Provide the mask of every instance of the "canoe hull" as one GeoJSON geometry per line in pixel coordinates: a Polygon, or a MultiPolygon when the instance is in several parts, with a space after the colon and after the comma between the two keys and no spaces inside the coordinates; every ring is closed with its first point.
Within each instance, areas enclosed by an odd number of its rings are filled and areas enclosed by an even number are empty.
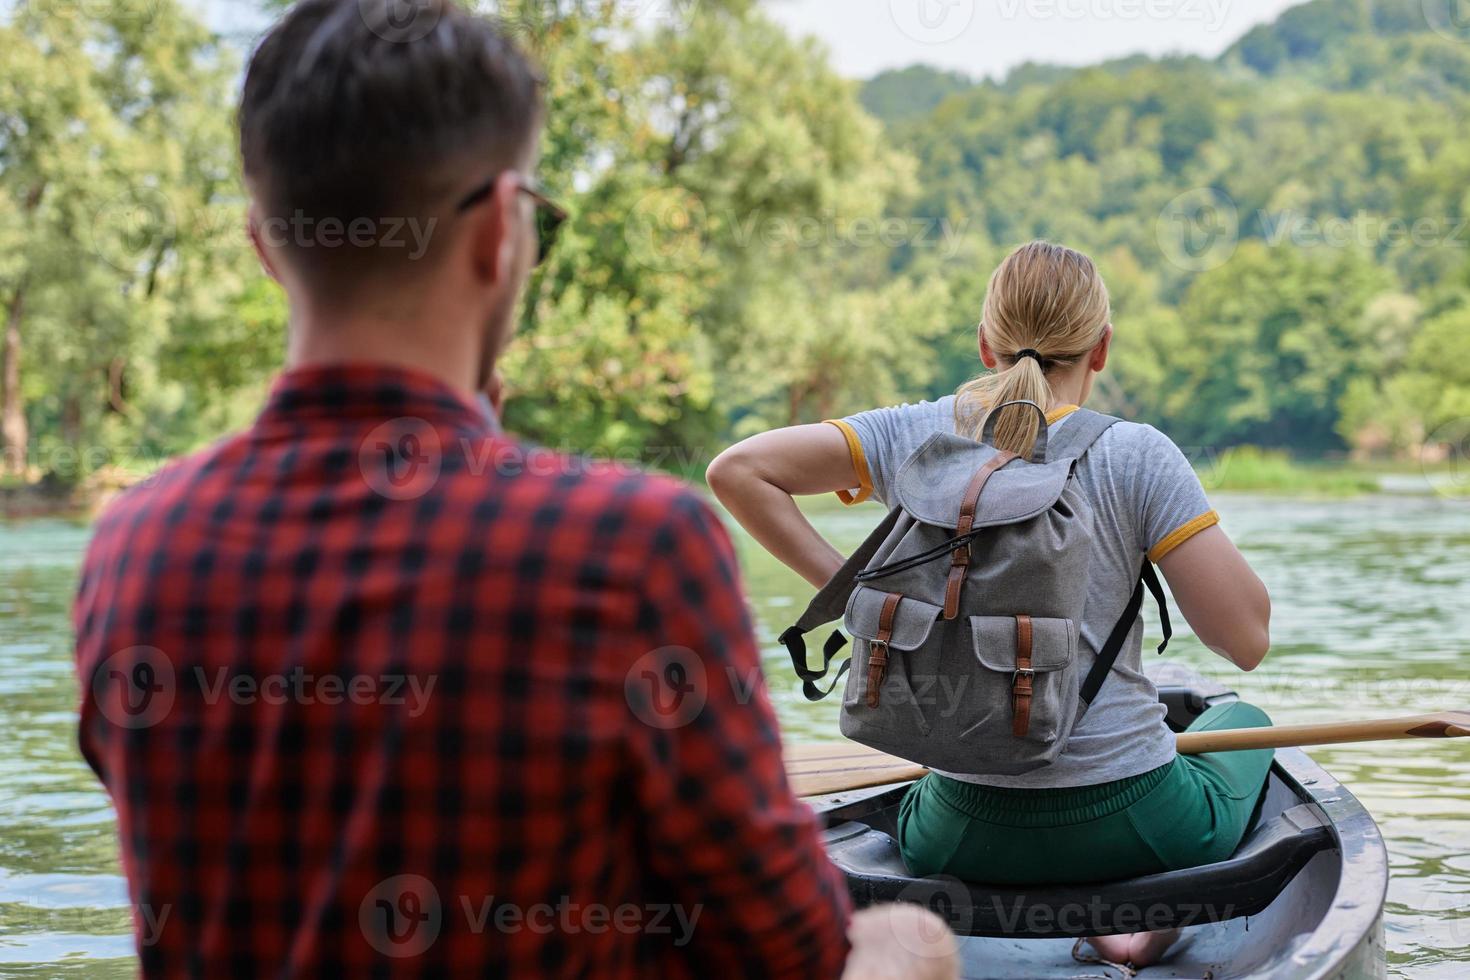
{"type": "MultiPolygon", "coordinates": [[[[1187,928],[1166,963],[1140,972],[1140,977],[1234,980],[1378,980],[1387,976],[1382,913],[1388,878],[1387,854],[1375,822],[1351,793],[1300,749],[1278,749],[1261,814],[1313,813],[1330,831],[1330,845],[1318,850],[1265,908],[1249,916],[1213,908],[1210,917],[1222,919],[1187,928]]],[[[959,930],[991,933],[960,938],[965,978],[1075,978],[1082,975],[1113,976],[1118,972],[1102,966],[1085,967],[1072,959],[1072,938],[1030,938],[1022,925],[1013,930],[964,929],[987,917],[984,910],[976,911],[975,889],[953,882],[938,899],[922,879],[914,888],[928,896],[920,899],[951,919],[959,930]]],[[[889,833],[895,784],[809,799],[831,826],[864,824],[889,833]]],[[[1176,723],[1234,695],[1175,665],[1166,665],[1154,674],[1176,723]]],[[[1022,896],[1011,895],[1001,914],[1020,924],[1032,912],[1022,896]]],[[[849,867],[849,881],[857,901],[864,903],[864,881],[849,867]]],[[[1056,915],[1057,908],[1048,905],[1043,914],[1056,915]]],[[[1207,905],[1210,897],[1202,894],[1197,901],[1207,905]]]]}

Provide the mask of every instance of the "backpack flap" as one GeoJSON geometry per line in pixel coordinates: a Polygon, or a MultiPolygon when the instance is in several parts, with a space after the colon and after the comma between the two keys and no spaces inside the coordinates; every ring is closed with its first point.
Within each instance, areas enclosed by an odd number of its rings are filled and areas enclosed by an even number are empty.
{"type": "MultiPolygon", "coordinates": [[[[901,467],[895,479],[895,494],[903,510],[923,524],[954,533],[945,585],[943,612],[945,620],[953,620],[960,615],[961,592],[969,571],[970,539],[985,528],[1025,523],[1053,508],[1066,490],[1073,468],[1070,459],[1051,463],[1031,463],[1008,452],[952,434],[940,433],[927,440],[901,467]]],[[[859,577],[859,581],[866,581],[872,570],[859,577]]]]}
{"type": "MultiPolygon", "coordinates": [[[[894,494],[903,510],[921,522],[953,531],[960,521],[960,507],[973,476],[1000,452],[993,447],[950,433],[939,433],[931,437],[903,463],[895,479],[894,494]]],[[[1015,458],[991,474],[977,506],[973,529],[1021,522],[1034,518],[1053,506],[1064,491],[1073,463],[1065,458],[1052,463],[1032,463],[1015,458]]]]}
{"type": "Polygon", "coordinates": [[[1012,736],[1047,743],[1055,741],[1075,710],[1079,684],[1077,671],[1066,671],[1075,661],[1078,642],[1078,624],[1070,619],[1021,616],[969,616],[974,654],[979,663],[994,674],[994,682],[979,684],[979,698],[992,702],[985,707],[982,717],[1010,717],[1012,736]]]}
{"type": "MultiPolygon", "coordinates": [[[[980,663],[991,670],[1004,673],[1014,672],[1024,654],[1018,651],[1018,616],[971,616],[970,620],[975,656],[980,663]]],[[[1075,658],[1078,640],[1078,625],[1071,620],[1056,618],[1030,618],[1031,630],[1029,657],[1030,669],[1037,673],[1048,673],[1068,667],[1075,658]]]]}
{"type": "Polygon", "coordinates": [[[901,593],[860,586],[853,591],[843,622],[855,641],[853,657],[856,681],[862,684],[860,690],[848,689],[851,695],[862,700],[868,708],[903,713],[918,712],[921,725],[922,715],[912,686],[911,667],[902,654],[916,650],[928,643],[941,611],[939,606],[901,593]],[[897,660],[897,669],[890,669],[897,660]]]}
{"type": "MultiPolygon", "coordinates": [[[[893,649],[907,651],[916,649],[927,640],[940,610],[939,606],[908,596],[902,596],[896,604],[884,642],[893,649]]],[[[874,588],[860,587],[854,590],[846,611],[845,626],[856,639],[879,640],[883,624],[883,608],[890,594],[874,588]]]]}

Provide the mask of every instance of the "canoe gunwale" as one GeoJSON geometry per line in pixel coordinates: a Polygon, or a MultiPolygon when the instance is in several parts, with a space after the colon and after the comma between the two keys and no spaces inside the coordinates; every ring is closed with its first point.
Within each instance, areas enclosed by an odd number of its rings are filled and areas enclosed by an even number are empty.
{"type": "Polygon", "coordinates": [[[1303,945],[1293,954],[1292,965],[1262,975],[1263,980],[1316,980],[1352,976],[1381,976],[1383,910],[1389,882],[1388,853],[1378,826],[1361,802],[1302,749],[1277,749],[1274,769],[1323,812],[1339,853],[1340,874],[1331,906],[1303,945]],[[1368,973],[1347,972],[1349,963],[1358,957],[1380,965],[1368,973]]]}

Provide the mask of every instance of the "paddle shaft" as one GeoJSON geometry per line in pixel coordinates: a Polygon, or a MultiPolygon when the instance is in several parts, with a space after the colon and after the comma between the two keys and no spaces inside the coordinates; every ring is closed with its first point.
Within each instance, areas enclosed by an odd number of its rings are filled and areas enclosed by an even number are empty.
{"type": "Polygon", "coordinates": [[[1324,745],[1417,738],[1449,738],[1470,736],[1470,712],[1441,712],[1432,714],[1378,720],[1278,726],[1266,728],[1188,732],[1177,735],[1177,748],[1180,753],[1193,755],[1211,752],[1324,745]]]}
{"type": "MultiPolygon", "coordinates": [[[[1372,721],[1295,725],[1262,728],[1188,732],[1176,736],[1178,751],[1184,754],[1256,749],[1267,749],[1415,738],[1449,738],[1470,736],[1470,712],[1444,712],[1432,714],[1372,721]]],[[[916,764],[851,742],[787,745],[784,754],[789,781],[797,796],[811,797],[909,781],[922,777],[928,770],[916,764]]]]}

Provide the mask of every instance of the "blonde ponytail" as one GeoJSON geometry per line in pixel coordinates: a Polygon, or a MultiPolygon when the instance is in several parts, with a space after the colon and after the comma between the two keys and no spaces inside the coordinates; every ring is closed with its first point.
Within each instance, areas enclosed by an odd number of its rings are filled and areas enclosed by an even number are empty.
{"type": "MultiPolygon", "coordinates": [[[[984,304],[982,330],[987,344],[1002,364],[997,371],[971,380],[958,390],[957,411],[960,432],[979,440],[991,408],[1015,400],[1032,401],[1047,411],[1053,398],[1047,374],[1055,368],[1073,365],[1093,350],[1105,334],[1111,317],[1108,292],[1093,262],[1082,253],[1040,240],[1021,247],[1005,259],[991,277],[984,304]]],[[[994,446],[1029,457],[1041,423],[1036,413],[1023,405],[1002,409],[995,422],[994,446]]]]}
{"type": "MultiPolygon", "coordinates": [[[[1051,391],[1041,364],[1032,357],[1019,358],[1011,367],[989,377],[995,378],[994,391],[987,393],[986,405],[998,405],[1021,400],[1035,402],[1045,411],[1051,398],[1051,391]]],[[[1039,433],[1040,419],[1036,412],[1025,406],[1012,406],[999,411],[994,431],[994,443],[997,447],[1020,453],[1029,458],[1032,447],[1039,433]]],[[[985,419],[983,415],[980,423],[983,428],[985,419]]]]}

